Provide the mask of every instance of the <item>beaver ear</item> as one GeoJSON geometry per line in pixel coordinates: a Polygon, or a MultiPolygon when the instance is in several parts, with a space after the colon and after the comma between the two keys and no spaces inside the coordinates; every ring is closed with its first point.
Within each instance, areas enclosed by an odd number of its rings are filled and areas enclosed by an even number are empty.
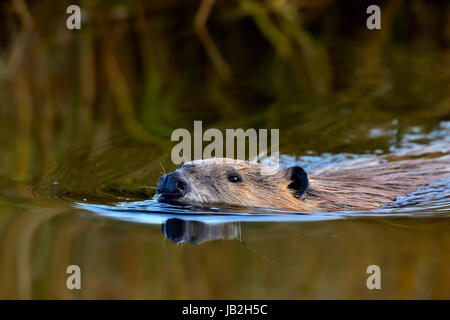
{"type": "Polygon", "coordinates": [[[291,181],[291,182],[288,186],[288,188],[294,190],[295,197],[300,198],[301,198],[308,188],[309,182],[308,176],[304,169],[298,166],[294,166],[284,170],[286,175],[287,179],[291,181]]]}

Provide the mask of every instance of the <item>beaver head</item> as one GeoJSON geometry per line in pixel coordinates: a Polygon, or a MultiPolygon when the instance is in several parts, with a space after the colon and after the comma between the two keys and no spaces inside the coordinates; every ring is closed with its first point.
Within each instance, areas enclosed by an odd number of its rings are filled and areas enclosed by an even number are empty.
{"type": "Polygon", "coordinates": [[[191,204],[207,204],[220,203],[230,205],[273,208],[279,208],[280,204],[286,204],[286,207],[292,207],[291,203],[300,201],[308,186],[308,177],[305,171],[300,167],[296,166],[281,170],[277,168],[268,167],[258,163],[224,158],[213,158],[215,159],[197,160],[186,163],[175,171],[161,177],[157,185],[156,199],[161,202],[171,202],[191,204]]]}

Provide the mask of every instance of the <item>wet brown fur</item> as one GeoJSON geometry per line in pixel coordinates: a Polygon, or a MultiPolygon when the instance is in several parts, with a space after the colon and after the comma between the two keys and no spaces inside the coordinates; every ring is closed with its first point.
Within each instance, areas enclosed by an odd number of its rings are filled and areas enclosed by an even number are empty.
{"type": "Polygon", "coordinates": [[[279,170],[267,175],[261,175],[262,164],[229,159],[209,159],[190,162],[177,169],[190,186],[187,195],[180,201],[191,203],[221,203],[234,205],[303,211],[369,210],[381,207],[392,202],[399,196],[407,194],[436,180],[450,176],[450,155],[448,149],[440,147],[432,147],[412,150],[348,164],[343,166],[330,167],[312,171],[309,175],[309,187],[301,199],[294,196],[294,192],[287,187],[292,182],[286,170],[279,170]],[[232,183],[226,178],[231,174],[238,174],[243,180],[238,183],[232,183]]]}

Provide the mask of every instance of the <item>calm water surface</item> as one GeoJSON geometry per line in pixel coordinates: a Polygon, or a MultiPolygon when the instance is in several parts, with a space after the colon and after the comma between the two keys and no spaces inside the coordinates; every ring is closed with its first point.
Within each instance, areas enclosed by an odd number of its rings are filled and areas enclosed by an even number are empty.
{"type": "MultiPolygon", "coordinates": [[[[154,175],[148,182],[130,191],[120,187],[93,186],[90,182],[85,193],[80,192],[85,186],[75,186],[70,191],[71,168],[66,166],[34,185],[2,180],[0,211],[1,262],[0,293],[3,298],[272,298],[449,298],[450,229],[450,190],[448,182],[422,204],[364,212],[301,213],[279,212],[254,208],[203,208],[183,207],[157,203],[151,196],[159,174],[154,175]],[[72,264],[80,265],[82,272],[82,290],[76,292],[66,289],[66,267],[72,264]],[[369,291],[366,286],[366,268],[374,263],[382,269],[382,291],[369,291]]],[[[323,165],[336,164],[365,155],[343,154],[339,155],[324,154],[299,157],[283,156],[283,165],[300,164],[309,169],[323,165]]],[[[445,141],[448,133],[447,123],[442,123],[440,129],[430,133],[439,142],[445,141]]],[[[87,160],[78,164],[87,170],[105,170],[94,161],[87,160]]],[[[115,144],[106,147],[98,157],[113,153],[115,144]]],[[[113,172],[104,172],[106,181],[116,176],[113,172]]]]}

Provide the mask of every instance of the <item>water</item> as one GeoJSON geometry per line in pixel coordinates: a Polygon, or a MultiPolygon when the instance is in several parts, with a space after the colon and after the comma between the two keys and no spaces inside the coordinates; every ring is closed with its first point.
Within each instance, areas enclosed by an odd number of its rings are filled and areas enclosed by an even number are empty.
{"type": "MultiPolygon", "coordinates": [[[[1,221],[2,252],[1,267],[3,271],[1,294],[6,298],[278,298],[441,298],[448,295],[449,232],[450,222],[449,184],[446,180],[431,186],[426,199],[418,204],[404,203],[402,207],[381,209],[364,212],[347,212],[305,213],[253,208],[211,207],[200,208],[159,203],[151,198],[152,189],[147,187],[145,196],[142,191],[105,188],[92,186],[83,194],[66,190],[72,176],[63,169],[43,180],[48,182],[29,185],[7,181],[2,182],[1,221]],[[83,271],[83,289],[78,292],[70,291],[65,287],[65,267],[73,264],[79,265],[83,271]],[[366,288],[366,268],[374,263],[382,269],[382,290],[374,292],[366,288]]],[[[335,164],[359,158],[353,154],[321,155],[300,157],[282,156],[282,165],[302,164],[308,169],[335,164]]],[[[101,152],[110,154],[114,144],[101,152]]]]}
{"type": "Polygon", "coordinates": [[[238,0],[235,7],[219,3],[208,25],[233,75],[227,80],[222,67],[214,65],[191,26],[196,7],[178,7],[174,2],[139,3],[140,12],[127,5],[104,3],[104,7],[89,7],[91,23],[73,34],[58,25],[65,17],[65,5],[44,2],[28,7],[38,27],[29,28],[24,10],[18,16],[24,27],[11,17],[15,9],[0,8],[7,18],[0,25],[5,35],[0,44],[0,56],[7,65],[0,68],[0,298],[75,299],[115,298],[158,299],[280,299],[351,298],[450,299],[450,188],[448,178],[398,199],[398,205],[365,212],[300,212],[219,206],[199,207],[162,204],[153,199],[158,178],[177,167],[170,162],[171,132],[179,127],[192,130],[193,120],[203,120],[204,128],[280,128],[281,166],[301,165],[307,171],[370,158],[415,147],[450,144],[448,51],[441,27],[446,21],[441,4],[386,5],[382,30],[372,33],[357,27],[365,10],[356,4],[334,5],[335,1],[302,11],[301,23],[295,23],[299,17],[286,14],[301,3],[288,1],[294,8],[265,9],[278,23],[257,16],[238,0]],[[82,290],[68,290],[66,268],[78,264],[82,273],[82,290]],[[369,290],[366,285],[368,265],[381,267],[381,290],[369,290]]]}

